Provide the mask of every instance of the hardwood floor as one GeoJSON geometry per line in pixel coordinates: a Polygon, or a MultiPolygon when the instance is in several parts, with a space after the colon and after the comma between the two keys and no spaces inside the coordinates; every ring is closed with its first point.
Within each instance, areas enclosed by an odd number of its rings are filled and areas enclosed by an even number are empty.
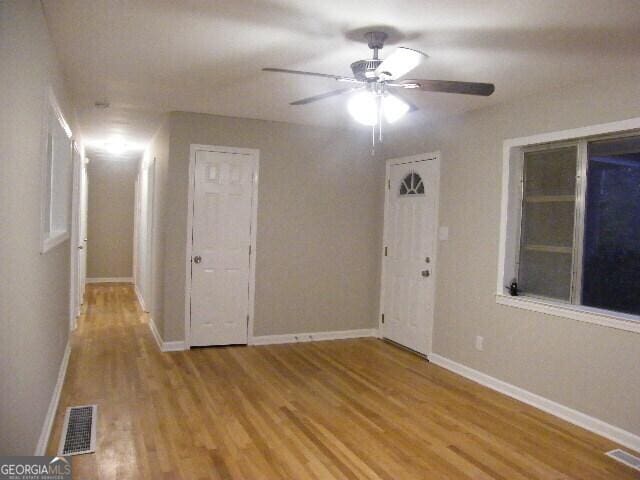
{"type": "Polygon", "coordinates": [[[375,339],[344,340],[289,345],[195,349],[187,352],[160,353],[129,284],[89,285],[87,307],[72,341],[72,354],[48,452],[56,453],[65,407],[93,403],[99,405],[98,452],[73,458],[74,478],[83,479],[471,479],[639,479],[639,473],[606,457],[603,453],[617,446],[612,442],[448,372],[394,346],[375,339]]]}

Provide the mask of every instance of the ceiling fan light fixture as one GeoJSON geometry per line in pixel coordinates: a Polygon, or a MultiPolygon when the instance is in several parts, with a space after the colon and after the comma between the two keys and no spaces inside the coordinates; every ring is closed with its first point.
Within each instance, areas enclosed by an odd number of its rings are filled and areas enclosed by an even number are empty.
{"type": "Polygon", "coordinates": [[[347,107],[350,114],[356,121],[364,125],[373,126],[378,123],[378,100],[376,94],[370,91],[361,91],[352,95],[348,102],[347,107]]]}
{"type": "Polygon", "coordinates": [[[394,95],[388,94],[382,97],[382,100],[381,104],[386,121],[391,124],[395,122],[401,118],[410,110],[410,106],[404,101],[400,98],[394,95]]]}

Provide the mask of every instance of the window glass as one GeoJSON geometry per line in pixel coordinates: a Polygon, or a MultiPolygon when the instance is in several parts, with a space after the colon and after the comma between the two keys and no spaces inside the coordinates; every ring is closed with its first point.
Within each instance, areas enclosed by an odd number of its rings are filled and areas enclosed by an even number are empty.
{"type": "Polygon", "coordinates": [[[572,279],[577,157],[577,146],[564,147],[524,153],[523,197],[518,278],[518,286],[521,293],[569,301],[571,296],[571,283],[572,279]]]}
{"type": "Polygon", "coordinates": [[[404,178],[400,186],[399,194],[402,196],[407,195],[424,194],[424,185],[420,176],[420,175],[414,172],[411,172],[404,178]]]}
{"type": "Polygon", "coordinates": [[[582,285],[582,304],[589,306],[640,315],[640,137],[625,138],[590,143],[588,147],[588,165],[582,285]]]}

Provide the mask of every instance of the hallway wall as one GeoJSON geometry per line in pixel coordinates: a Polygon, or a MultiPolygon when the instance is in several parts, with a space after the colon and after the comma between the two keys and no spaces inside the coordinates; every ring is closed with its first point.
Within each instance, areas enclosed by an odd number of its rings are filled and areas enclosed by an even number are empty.
{"type": "Polygon", "coordinates": [[[135,183],[138,167],[139,159],[125,159],[102,157],[92,158],[87,168],[89,180],[88,199],[87,278],[130,278],[133,274],[133,239],[135,183]]]}
{"type": "Polygon", "coordinates": [[[67,343],[69,323],[70,242],[66,241],[43,254],[40,253],[40,234],[43,156],[42,137],[47,86],[51,86],[72,129],[77,133],[61,71],[48,32],[40,2],[36,0],[0,2],[0,133],[0,271],[0,443],[0,455],[33,455],[41,433],[67,343]]]}
{"type": "Polygon", "coordinates": [[[169,135],[169,159],[160,155],[156,177],[157,194],[164,198],[164,204],[158,209],[163,217],[156,233],[164,238],[162,275],[155,269],[154,283],[161,286],[161,311],[151,313],[165,341],[184,340],[185,270],[189,150],[191,143],[260,149],[260,168],[256,255],[256,286],[254,335],[269,335],[372,328],[377,327],[382,220],[381,213],[384,197],[384,163],[370,154],[370,131],[366,129],[349,131],[246,119],[180,112],[170,114],[164,135],[169,135]]]}

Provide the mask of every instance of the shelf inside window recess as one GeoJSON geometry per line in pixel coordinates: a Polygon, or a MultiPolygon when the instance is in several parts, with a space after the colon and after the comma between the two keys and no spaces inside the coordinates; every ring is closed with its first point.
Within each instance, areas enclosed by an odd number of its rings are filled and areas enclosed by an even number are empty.
{"type": "Polygon", "coordinates": [[[530,195],[525,197],[525,201],[528,203],[541,203],[564,202],[575,202],[575,195],[530,195]]]}
{"type": "Polygon", "coordinates": [[[552,253],[573,254],[573,248],[571,247],[560,246],[546,245],[539,245],[529,244],[524,246],[524,249],[528,251],[534,251],[541,252],[552,253]]]}

